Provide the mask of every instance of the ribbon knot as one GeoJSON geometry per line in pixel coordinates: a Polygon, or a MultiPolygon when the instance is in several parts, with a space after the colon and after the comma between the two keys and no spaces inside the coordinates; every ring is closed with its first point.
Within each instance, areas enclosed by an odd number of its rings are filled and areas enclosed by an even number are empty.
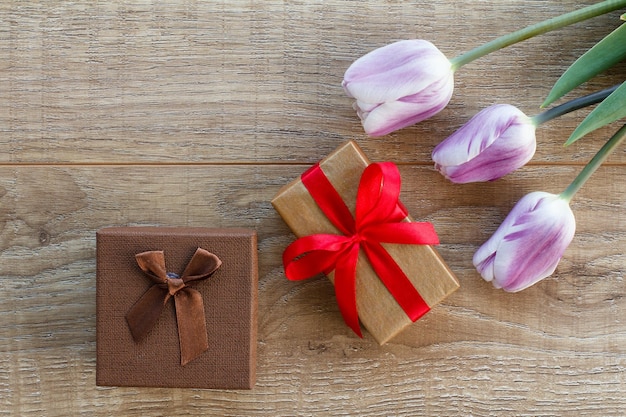
{"type": "Polygon", "coordinates": [[[377,275],[411,320],[415,321],[430,309],[409,279],[380,243],[419,244],[438,244],[439,240],[432,224],[427,222],[409,222],[407,209],[399,202],[401,183],[399,171],[394,163],[387,162],[370,164],[364,170],[358,187],[355,212],[354,216],[318,164],[302,174],[301,180],[320,209],[341,234],[317,234],[301,237],[288,246],[282,255],[287,278],[291,280],[302,280],[321,273],[335,272],[335,291],[339,307],[345,322],[361,338],[356,301],[356,270],[359,253],[362,248],[377,275]]]}
{"type": "Polygon", "coordinates": [[[182,289],[186,287],[184,282],[179,275],[174,273],[168,272],[166,275],[167,286],[168,290],[170,296],[174,296],[182,289]]]}
{"type": "Polygon", "coordinates": [[[175,308],[181,354],[181,365],[185,365],[208,349],[208,338],[206,328],[206,321],[202,296],[198,291],[186,285],[191,282],[206,279],[221,266],[221,261],[217,256],[199,247],[189,262],[181,276],[175,273],[166,272],[164,251],[151,251],[140,253],[135,256],[138,265],[141,269],[154,283],[131,308],[126,315],[126,319],[135,342],[140,342],[152,329],[169,299],[174,296],[175,308]]]}

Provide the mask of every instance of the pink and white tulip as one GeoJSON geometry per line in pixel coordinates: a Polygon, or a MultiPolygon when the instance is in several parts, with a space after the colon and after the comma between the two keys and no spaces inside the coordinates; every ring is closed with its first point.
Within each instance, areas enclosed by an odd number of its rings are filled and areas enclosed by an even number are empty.
{"type": "Polygon", "coordinates": [[[543,192],[533,192],[523,197],[515,206],[494,234],[478,249],[473,258],[473,264],[484,279],[493,283],[494,287],[503,289],[510,292],[520,291],[551,275],[554,271],[575,234],[576,222],[567,200],[559,195],[543,192]]]}
{"type": "Polygon", "coordinates": [[[430,42],[423,40],[403,40],[374,50],[355,61],[346,71],[342,85],[347,95],[356,99],[354,106],[367,134],[371,136],[382,136],[426,119],[441,111],[449,103],[453,90],[453,72],[450,61],[430,42]]]}
{"type": "Polygon", "coordinates": [[[448,179],[455,183],[464,183],[495,180],[525,165],[534,155],[536,148],[535,126],[532,119],[514,106],[506,104],[499,104],[483,109],[458,130],[434,148],[432,158],[435,163],[435,168],[448,179]]]}

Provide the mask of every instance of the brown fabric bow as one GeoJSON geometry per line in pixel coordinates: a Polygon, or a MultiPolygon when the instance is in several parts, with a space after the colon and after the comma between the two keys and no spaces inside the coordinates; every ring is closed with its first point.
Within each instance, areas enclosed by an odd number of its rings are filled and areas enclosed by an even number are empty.
{"type": "Polygon", "coordinates": [[[181,365],[185,365],[208,349],[208,340],[205,315],[202,297],[198,291],[185,284],[207,278],[221,266],[221,260],[215,255],[199,247],[180,277],[176,274],[166,272],[164,251],[151,251],[140,253],[135,256],[139,266],[154,283],[134,305],[126,315],[126,319],[133,337],[137,343],[145,337],[156,322],[169,299],[174,297],[179,339],[181,354],[181,365]]]}

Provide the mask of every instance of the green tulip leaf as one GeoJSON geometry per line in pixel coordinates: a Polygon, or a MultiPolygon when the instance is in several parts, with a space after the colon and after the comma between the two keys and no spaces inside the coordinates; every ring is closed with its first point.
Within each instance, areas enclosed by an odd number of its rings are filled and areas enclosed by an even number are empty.
{"type": "Polygon", "coordinates": [[[581,122],[568,139],[565,144],[567,146],[589,133],[608,124],[620,119],[626,117],[626,81],[604,100],[581,122]]]}
{"type": "Polygon", "coordinates": [[[555,84],[542,105],[542,107],[546,107],[578,86],[600,73],[626,58],[626,23],[622,25],[609,34],[576,60],[561,76],[555,84]]]}

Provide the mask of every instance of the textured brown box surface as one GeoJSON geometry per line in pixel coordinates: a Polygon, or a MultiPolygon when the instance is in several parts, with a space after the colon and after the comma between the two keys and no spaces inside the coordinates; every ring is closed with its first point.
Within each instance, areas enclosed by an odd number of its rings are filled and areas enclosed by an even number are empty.
{"type": "MultiPolygon", "coordinates": [[[[364,326],[380,344],[387,342],[412,322],[382,283],[361,251],[357,267],[357,306],[361,322],[364,326]]],[[[457,279],[433,247],[425,245],[382,244],[405,273],[428,305],[432,308],[459,287],[457,279]]],[[[340,233],[325,216],[319,208],[299,178],[281,188],[271,203],[297,237],[319,233],[340,233]]],[[[357,190],[362,172],[370,162],[354,142],[349,140],[319,163],[321,168],[340,195],[350,210],[354,213],[357,190]]],[[[329,278],[333,281],[332,272],[329,278]]]]}
{"type": "Polygon", "coordinates": [[[254,386],[256,375],[257,295],[257,259],[256,232],[243,229],[172,228],[145,227],[102,228],[97,234],[97,386],[132,386],[249,389],[254,386]],[[164,250],[167,272],[181,273],[199,246],[218,256],[222,262],[221,267],[207,279],[193,282],[190,286],[200,292],[203,299],[210,348],[185,366],[180,365],[180,348],[173,300],[169,300],[155,325],[145,339],[137,344],[133,339],[124,316],[133,305],[153,284],[137,265],[135,255],[143,251],[164,250]]]}

